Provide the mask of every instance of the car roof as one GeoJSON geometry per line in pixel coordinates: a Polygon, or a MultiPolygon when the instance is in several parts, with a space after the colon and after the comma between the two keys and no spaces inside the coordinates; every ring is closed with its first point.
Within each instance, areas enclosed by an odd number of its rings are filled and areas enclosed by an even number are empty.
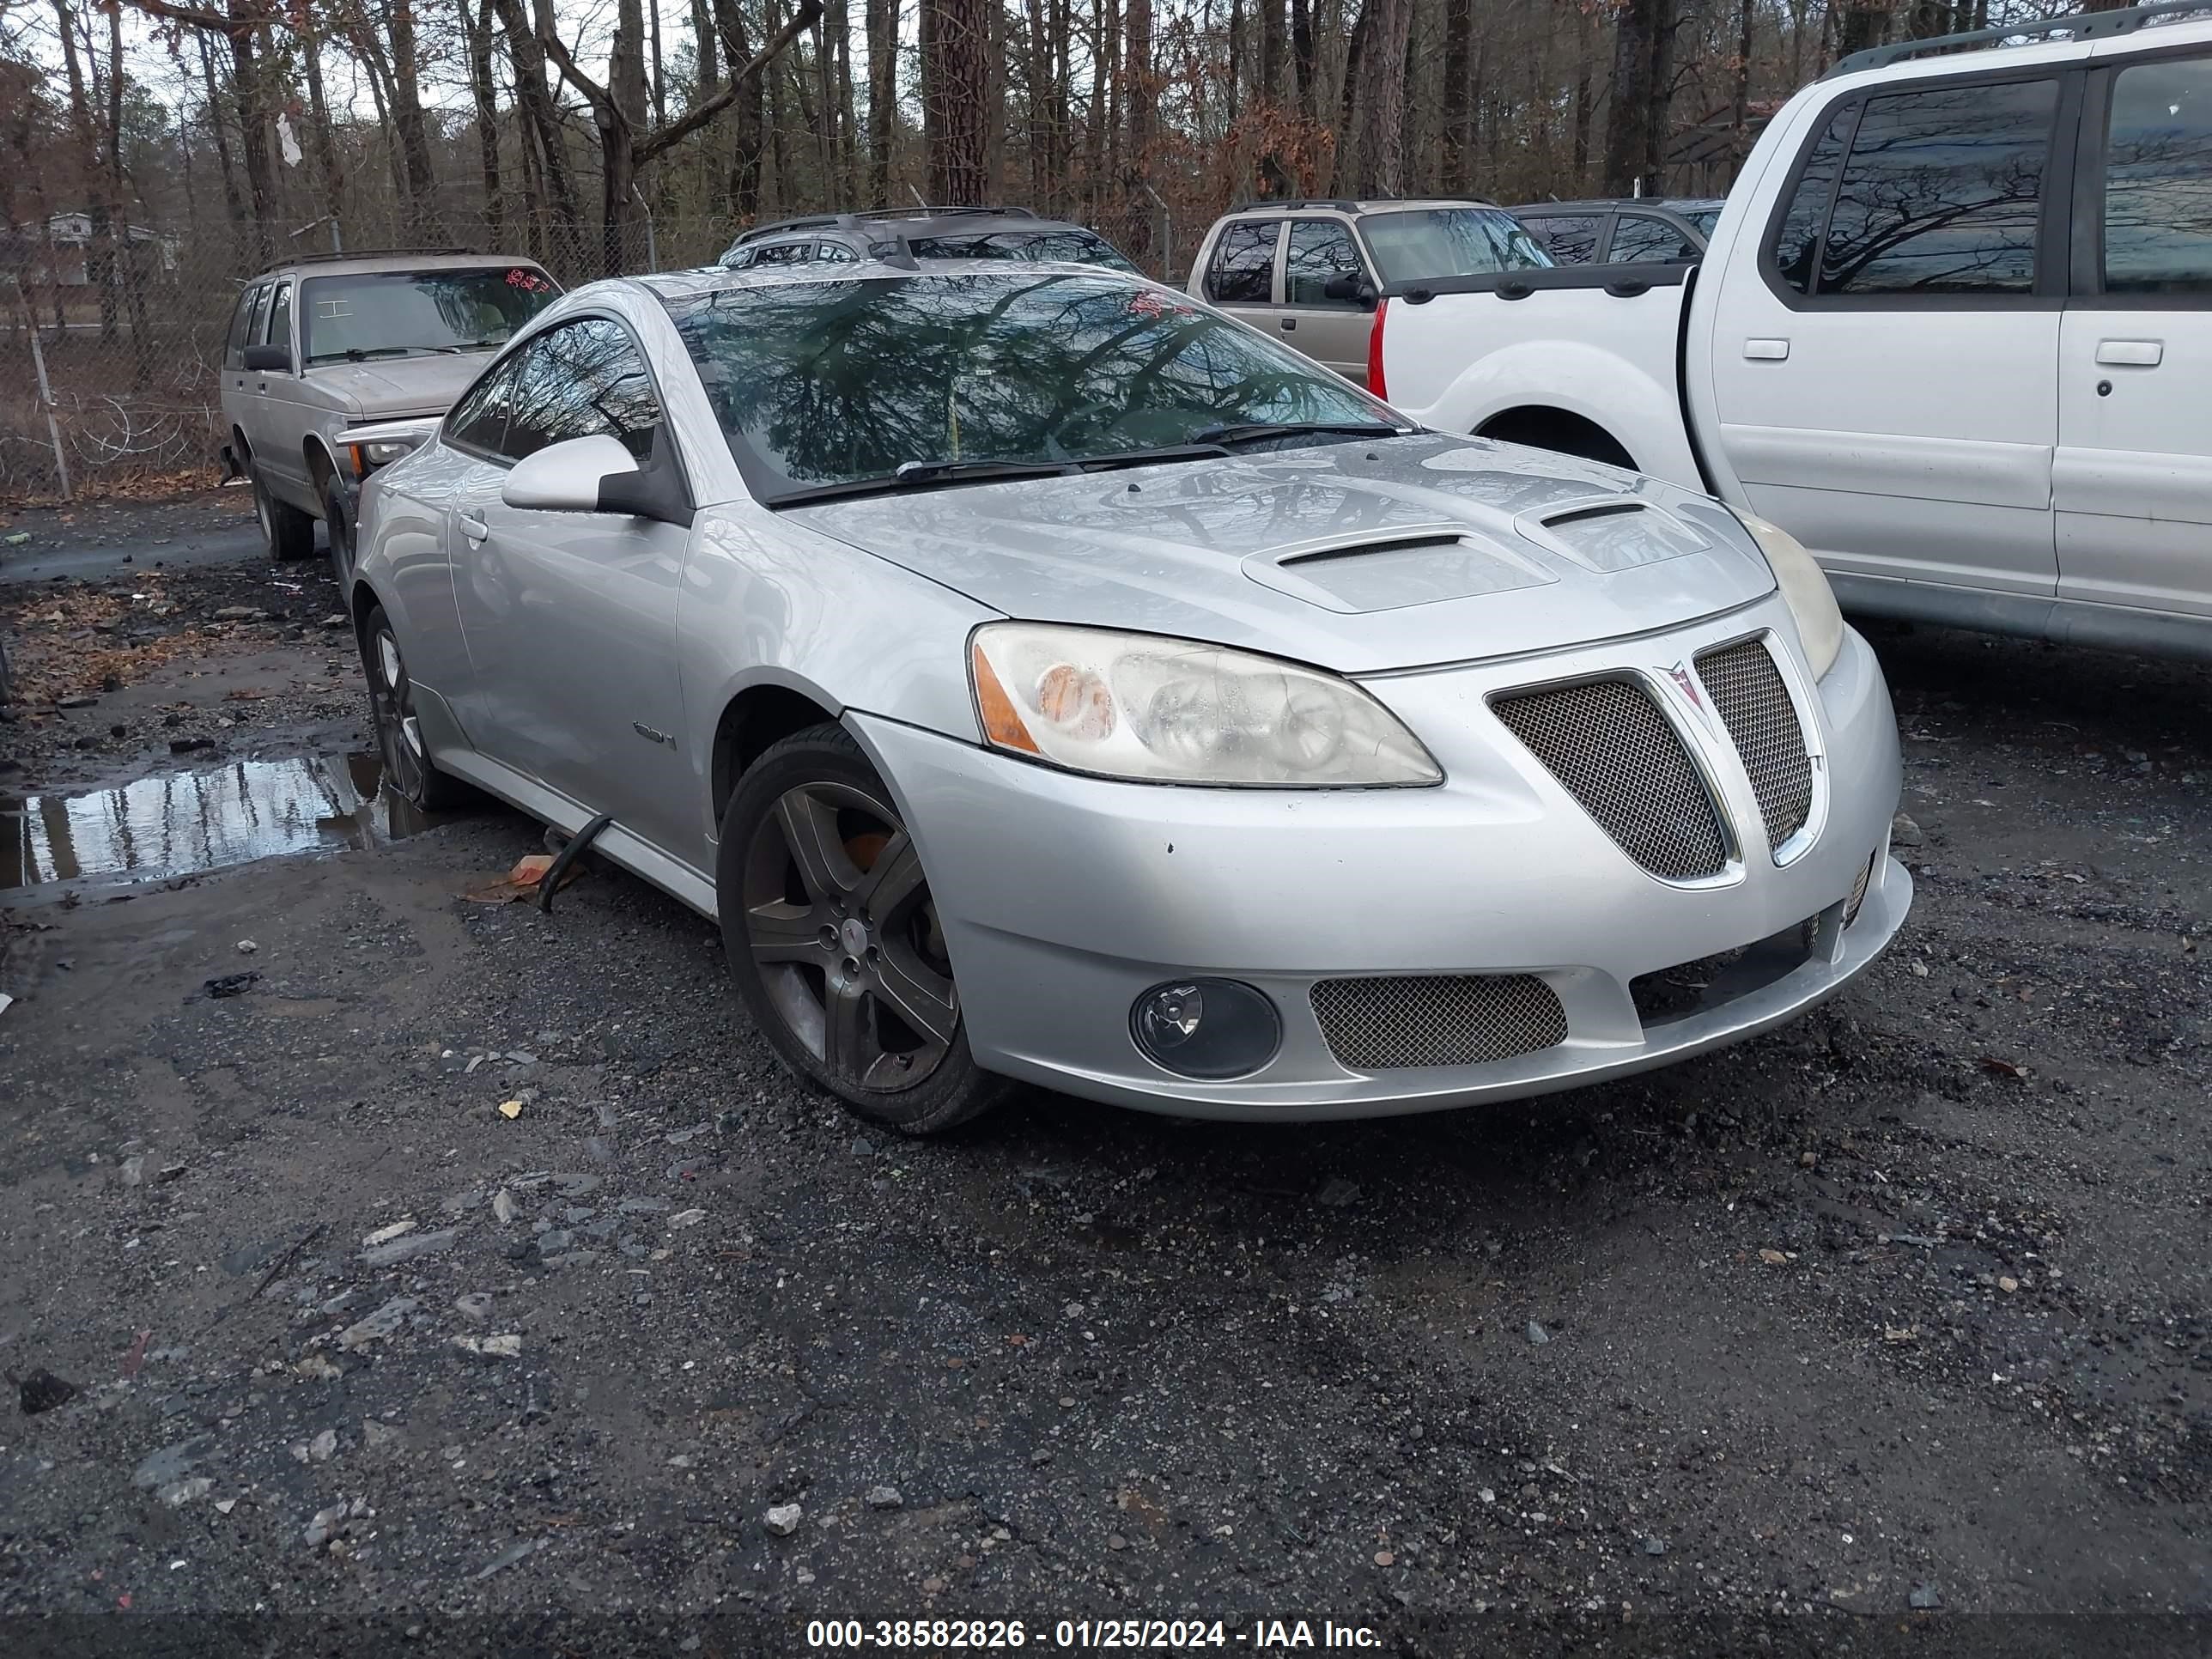
{"type": "Polygon", "coordinates": [[[1386,214],[1391,212],[1462,208],[1494,209],[1498,204],[1480,198],[1291,198],[1261,200],[1240,204],[1223,216],[1231,218],[1254,216],[1278,216],[1291,212],[1325,211],[1356,216],[1386,214]]]}
{"type": "Polygon", "coordinates": [[[1056,233],[1076,229],[1096,236],[1099,233],[1075,222],[1041,217],[1025,209],[1002,207],[957,209],[921,207],[874,210],[864,213],[807,216],[755,227],[740,234],[732,246],[740,247],[776,240],[793,240],[842,235],[868,241],[874,232],[882,237],[926,237],[955,234],[988,234],[1015,231],[1056,233]]]}
{"type": "Polygon", "coordinates": [[[572,297],[589,298],[592,290],[616,285],[643,290],[668,304],[729,291],[799,283],[846,283],[877,279],[977,276],[1008,278],[1044,273],[1116,280],[1148,288],[1163,287],[1150,278],[1111,265],[1064,261],[1009,261],[1002,259],[932,259],[926,266],[874,258],[832,264],[777,265],[738,270],[714,264],[690,270],[611,278],[570,292],[572,297]]]}
{"type": "Polygon", "coordinates": [[[1724,204],[1722,198],[1588,198],[1562,201],[1550,200],[1519,204],[1509,210],[1517,215],[1545,215],[1561,212],[1594,213],[1614,210],[1639,210],[1656,209],[1679,212],[1687,210],[1717,210],[1724,204]]]}
{"type": "Polygon", "coordinates": [[[494,253],[473,253],[451,249],[434,251],[363,251],[357,253],[301,257],[270,267],[247,280],[253,281],[297,272],[317,276],[345,276],[440,270],[521,266],[542,271],[543,266],[529,256],[494,253]]]}

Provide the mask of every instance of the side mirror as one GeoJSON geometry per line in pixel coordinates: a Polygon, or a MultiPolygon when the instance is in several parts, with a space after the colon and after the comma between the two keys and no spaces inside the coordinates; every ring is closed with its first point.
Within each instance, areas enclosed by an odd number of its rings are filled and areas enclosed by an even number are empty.
{"type": "Polygon", "coordinates": [[[502,502],[514,508],[628,515],[689,526],[695,517],[692,499],[663,428],[656,432],[652,453],[641,467],[624,444],[607,434],[595,434],[553,443],[520,461],[508,472],[501,490],[502,502]]]}
{"type": "Polygon", "coordinates": [[[602,434],[552,443],[525,458],[508,471],[501,490],[501,499],[508,507],[523,509],[588,513],[602,512],[602,490],[611,479],[637,473],[637,463],[629,450],[617,439],[602,434]]]}
{"type": "Polygon", "coordinates": [[[1324,284],[1323,295],[1331,301],[1355,302],[1365,309],[1373,309],[1377,298],[1376,289],[1363,276],[1346,272],[1330,277],[1324,284]]]}
{"type": "Polygon", "coordinates": [[[277,343],[248,345],[243,352],[242,367],[248,371],[291,374],[295,370],[289,344],[277,343]]]}

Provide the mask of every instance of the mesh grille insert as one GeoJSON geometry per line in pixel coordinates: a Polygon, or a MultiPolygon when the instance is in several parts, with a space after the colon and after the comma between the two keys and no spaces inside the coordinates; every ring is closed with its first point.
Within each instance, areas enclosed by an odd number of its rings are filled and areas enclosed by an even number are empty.
{"type": "Polygon", "coordinates": [[[1675,732],[1640,685],[1624,680],[1597,680],[1498,697],[1492,703],[1493,711],[1620,848],[1648,872],[1668,880],[1697,879],[1718,874],[1727,864],[1727,844],[1711,795],[1675,732]]]}
{"type": "Polygon", "coordinates": [[[1806,823],[1813,799],[1813,768],[1796,712],[1774,660],[1760,641],[1750,640],[1698,656],[1695,664],[1743,763],[1761,812],[1770,848],[1779,847],[1806,823]]]}
{"type": "Polygon", "coordinates": [[[1551,987],[1535,975],[1396,976],[1328,980],[1315,983],[1310,996],[1318,1023],[1334,1056],[1346,1066],[1363,1070],[1475,1064],[1511,1058],[1555,1046],[1568,1036],[1565,1012],[1551,987]]]}
{"type": "Polygon", "coordinates": [[[1846,904],[1843,925],[1847,928],[1856,922],[1869,888],[1876,860],[1881,854],[1878,850],[1860,871],[1846,904]]]}

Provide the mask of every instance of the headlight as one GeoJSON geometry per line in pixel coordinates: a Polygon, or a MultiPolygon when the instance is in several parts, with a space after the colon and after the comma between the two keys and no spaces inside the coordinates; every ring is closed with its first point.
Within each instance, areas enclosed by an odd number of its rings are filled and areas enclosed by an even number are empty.
{"type": "Polygon", "coordinates": [[[1443,774],[1421,744],[1381,703],[1348,681],[1282,661],[1195,642],[1083,628],[1000,622],[981,626],[972,637],[970,671],[981,723],[991,745],[1079,771],[1127,780],[1191,784],[1316,787],[1436,784],[1443,774]]]}
{"type": "Polygon", "coordinates": [[[347,448],[356,477],[365,477],[376,469],[401,459],[419,444],[419,439],[399,440],[392,439],[348,444],[347,448]]]}
{"type": "Polygon", "coordinates": [[[1836,662],[1842,646],[1844,623],[1830,584],[1811,554],[1785,530],[1747,512],[1735,514],[1758,543],[1774,573],[1784,599],[1793,614],[1804,649],[1815,678],[1822,678],[1836,662]]]}

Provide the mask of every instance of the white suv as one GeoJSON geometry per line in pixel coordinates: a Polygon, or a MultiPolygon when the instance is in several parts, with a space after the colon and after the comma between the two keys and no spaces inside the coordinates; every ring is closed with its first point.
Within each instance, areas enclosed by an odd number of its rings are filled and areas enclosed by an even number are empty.
{"type": "Polygon", "coordinates": [[[1730,194],[1701,266],[1617,265],[1385,287],[1376,341],[1388,398],[1430,425],[1576,451],[1699,487],[1782,526],[1814,550],[1848,609],[2154,652],[2212,655],[2212,0],[2171,0],[1886,47],[1843,61],[1773,118],[1730,194]]]}

